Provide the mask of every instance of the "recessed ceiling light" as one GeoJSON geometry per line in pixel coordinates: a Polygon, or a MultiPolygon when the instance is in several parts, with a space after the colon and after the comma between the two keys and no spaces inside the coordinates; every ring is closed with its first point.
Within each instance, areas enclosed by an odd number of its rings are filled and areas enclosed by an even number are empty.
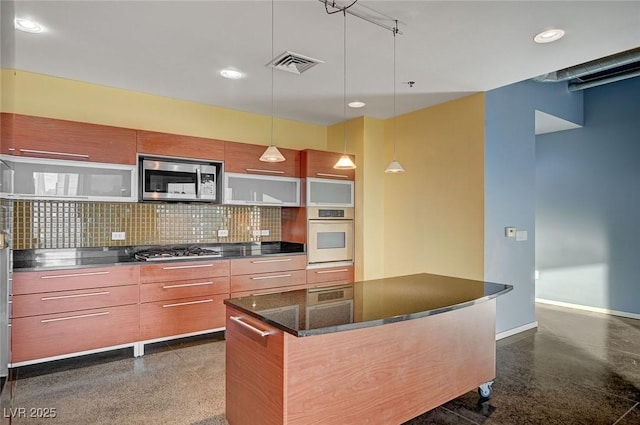
{"type": "Polygon", "coordinates": [[[38,22],[27,19],[19,18],[15,18],[14,23],[16,29],[24,32],[33,33],[39,33],[43,32],[44,28],[38,22]]]}
{"type": "Polygon", "coordinates": [[[561,29],[550,29],[541,32],[534,37],[534,41],[541,44],[553,42],[558,40],[564,36],[565,31],[561,29]]]}
{"type": "Polygon", "coordinates": [[[229,69],[225,69],[221,71],[220,70],[220,75],[225,78],[232,79],[241,79],[244,75],[244,74],[236,70],[229,69]]]}
{"type": "Polygon", "coordinates": [[[365,106],[365,103],[361,101],[353,101],[348,103],[348,106],[352,108],[361,108],[365,106]]]}

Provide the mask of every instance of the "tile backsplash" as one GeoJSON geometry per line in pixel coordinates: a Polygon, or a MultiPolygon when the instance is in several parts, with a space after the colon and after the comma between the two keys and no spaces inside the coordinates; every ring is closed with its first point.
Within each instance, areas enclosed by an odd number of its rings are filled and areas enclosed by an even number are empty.
{"type": "Polygon", "coordinates": [[[281,207],[234,206],[190,203],[110,203],[94,202],[22,200],[14,202],[13,249],[74,248],[112,246],[195,244],[226,242],[280,241],[281,237],[281,207]],[[125,240],[112,240],[112,232],[125,232],[125,240]],[[218,237],[218,230],[228,230],[228,237],[218,237]],[[260,232],[268,231],[268,236],[256,236],[260,232]]]}

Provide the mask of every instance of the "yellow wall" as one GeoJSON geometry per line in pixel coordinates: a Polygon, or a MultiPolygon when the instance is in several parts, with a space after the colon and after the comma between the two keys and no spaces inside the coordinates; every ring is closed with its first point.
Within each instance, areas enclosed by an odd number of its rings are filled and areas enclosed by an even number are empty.
{"type": "MultiPolygon", "coordinates": [[[[29,115],[164,132],[266,145],[270,143],[271,117],[136,92],[91,84],[27,72],[3,69],[2,74],[3,87],[13,86],[14,90],[13,102],[2,102],[2,111],[29,115]]],[[[274,123],[274,142],[277,146],[298,149],[308,148],[326,149],[326,127],[317,125],[275,118],[274,123]]]]}
{"type": "MultiPolygon", "coordinates": [[[[484,276],[484,94],[477,94],[397,117],[397,158],[407,172],[403,174],[384,174],[384,260],[385,276],[392,276],[423,272],[480,279],[484,276]]],[[[391,160],[393,138],[391,132],[387,131],[386,160],[391,160]]],[[[386,128],[390,130],[392,124],[388,119],[386,128]]]]}

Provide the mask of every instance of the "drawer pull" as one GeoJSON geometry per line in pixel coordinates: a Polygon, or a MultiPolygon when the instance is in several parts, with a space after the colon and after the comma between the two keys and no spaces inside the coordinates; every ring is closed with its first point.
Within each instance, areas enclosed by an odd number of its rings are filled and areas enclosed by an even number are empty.
{"type": "Polygon", "coordinates": [[[46,275],[39,277],[42,279],[53,279],[62,278],[81,277],[90,276],[105,275],[111,273],[107,271],[102,271],[100,272],[96,272],[76,273],[72,274],[52,275],[46,275]]]}
{"type": "Polygon", "coordinates": [[[163,270],[174,270],[183,269],[202,268],[212,267],[215,265],[211,264],[202,264],[200,265],[191,265],[177,266],[163,267],[163,270]]]}
{"type": "Polygon", "coordinates": [[[109,291],[105,291],[103,292],[98,292],[81,294],[71,295],[56,296],[46,297],[42,297],[41,300],[42,301],[54,300],[67,299],[75,298],[92,296],[105,295],[109,295],[110,293],[109,291]]]}
{"type": "Polygon", "coordinates": [[[68,320],[84,318],[107,315],[110,313],[107,311],[105,312],[94,313],[81,315],[72,316],[57,318],[49,319],[45,319],[41,320],[41,323],[45,323],[61,321],[68,320]]]}
{"type": "Polygon", "coordinates": [[[347,175],[334,174],[328,173],[324,173],[318,172],[317,175],[320,176],[328,177],[345,178],[349,178],[349,176],[347,175]]]}
{"type": "Polygon", "coordinates": [[[315,271],[315,273],[320,274],[339,273],[340,272],[347,272],[350,270],[346,269],[338,269],[334,270],[318,271],[315,271]]]}
{"type": "Polygon", "coordinates": [[[277,170],[267,170],[261,169],[247,168],[246,171],[249,172],[267,173],[276,174],[285,174],[285,171],[277,170]]]}
{"type": "Polygon", "coordinates": [[[274,263],[281,262],[288,262],[292,260],[291,258],[285,258],[284,259],[280,259],[260,260],[256,260],[250,262],[253,264],[274,263]]]}
{"type": "Polygon", "coordinates": [[[85,154],[66,153],[62,152],[46,151],[41,150],[25,149],[20,149],[18,150],[22,153],[27,153],[46,154],[51,155],[66,156],[70,157],[89,158],[89,155],[85,154]]]}
{"type": "Polygon", "coordinates": [[[191,305],[205,303],[213,302],[213,299],[206,299],[208,300],[203,300],[187,302],[170,304],[163,305],[163,308],[166,308],[180,306],[191,305]]]}
{"type": "Polygon", "coordinates": [[[163,286],[163,289],[181,288],[184,287],[205,286],[203,285],[212,285],[213,283],[212,281],[208,281],[206,282],[193,283],[185,284],[167,285],[163,286]]]}
{"type": "Polygon", "coordinates": [[[293,276],[290,274],[282,274],[284,275],[265,276],[252,277],[251,279],[254,280],[261,280],[273,279],[289,277],[293,276]]]}
{"type": "Polygon", "coordinates": [[[257,334],[262,337],[265,337],[273,333],[272,331],[264,331],[253,326],[248,323],[243,321],[241,317],[237,316],[230,316],[229,318],[233,321],[244,327],[249,330],[257,334]]]}

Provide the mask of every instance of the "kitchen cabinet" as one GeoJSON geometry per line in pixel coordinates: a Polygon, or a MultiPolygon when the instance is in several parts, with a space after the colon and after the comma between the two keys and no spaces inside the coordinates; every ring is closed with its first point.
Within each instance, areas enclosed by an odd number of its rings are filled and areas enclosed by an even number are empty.
{"type": "Polygon", "coordinates": [[[189,136],[157,132],[137,130],[137,152],[141,154],[150,154],[164,156],[189,158],[211,160],[224,160],[225,142],[220,140],[189,136]]]}
{"type": "Polygon", "coordinates": [[[343,266],[341,267],[313,268],[307,270],[307,282],[308,286],[338,285],[345,283],[353,283],[354,279],[354,266],[343,266]]]}
{"type": "Polygon", "coordinates": [[[225,325],[223,300],[229,296],[229,260],[215,260],[213,261],[183,261],[165,262],[158,264],[147,264],[140,266],[140,340],[145,341],[164,339],[191,334],[207,332],[216,329],[222,329],[225,325]]]}
{"type": "Polygon", "coordinates": [[[133,202],[137,201],[135,184],[136,167],[131,165],[35,158],[2,155],[1,159],[13,169],[13,195],[17,198],[34,199],[77,200],[123,202],[133,202]]]}
{"type": "Polygon", "coordinates": [[[254,294],[283,291],[304,288],[306,284],[306,268],[307,260],[306,255],[295,255],[292,256],[262,257],[230,260],[230,270],[231,274],[230,285],[231,297],[244,296],[254,294]]]}
{"type": "Polygon", "coordinates": [[[38,272],[18,272],[13,274],[13,283],[11,341],[11,367],[91,352],[101,351],[124,346],[133,346],[138,339],[139,313],[138,269],[134,266],[114,266],[109,267],[38,272]]]}
{"type": "Polygon", "coordinates": [[[224,198],[223,203],[228,204],[270,206],[300,206],[300,178],[285,177],[263,176],[233,173],[226,172],[224,178],[224,198]]]}
{"type": "Polygon", "coordinates": [[[31,116],[16,114],[3,113],[1,117],[2,123],[2,153],[21,156],[79,161],[84,161],[136,165],[136,131],[131,129],[86,123],[31,116]]]}
{"type": "Polygon", "coordinates": [[[260,156],[264,153],[266,146],[226,141],[225,144],[225,171],[235,173],[240,173],[269,175],[285,177],[300,177],[300,151],[282,148],[278,148],[284,157],[286,161],[273,163],[259,161],[260,156]]]}
{"type": "MultiPolygon", "coordinates": [[[[301,172],[304,177],[311,177],[328,179],[355,180],[355,169],[338,169],[332,168],[342,155],[341,153],[306,149],[301,152],[301,172]]],[[[355,156],[349,155],[354,162],[355,164],[355,156]]]]}

